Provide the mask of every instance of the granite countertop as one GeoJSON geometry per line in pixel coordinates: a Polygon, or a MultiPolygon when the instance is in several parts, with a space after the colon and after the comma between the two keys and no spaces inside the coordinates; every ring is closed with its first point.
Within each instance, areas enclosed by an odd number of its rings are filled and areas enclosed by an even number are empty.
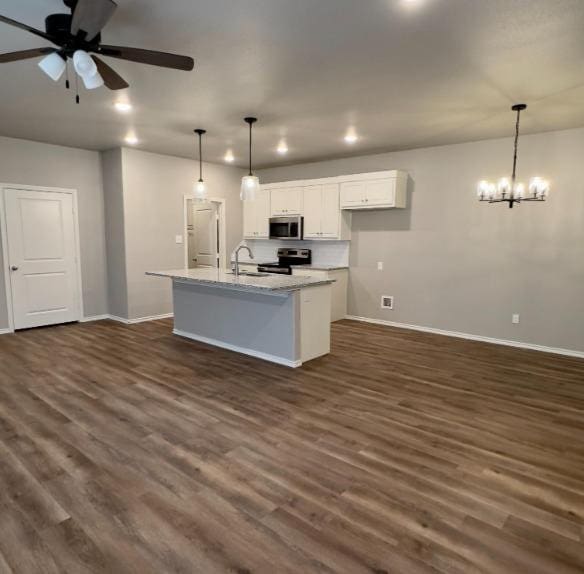
{"type": "Polygon", "coordinates": [[[146,272],[146,275],[173,279],[190,283],[231,289],[272,293],[282,293],[294,291],[307,287],[320,285],[331,284],[334,280],[297,276],[270,274],[265,277],[258,277],[242,275],[238,277],[223,269],[182,269],[146,272]]]}
{"type": "Polygon", "coordinates": [[[292,265],[291,268],[294,269],[298,268],[300,269],[304,268],[305,269],[319,270],[326,271],[343,270],[347,270],[350,268],[347,266],[334,265],[318,264],[310,264],[306,265],[292,265]]]}

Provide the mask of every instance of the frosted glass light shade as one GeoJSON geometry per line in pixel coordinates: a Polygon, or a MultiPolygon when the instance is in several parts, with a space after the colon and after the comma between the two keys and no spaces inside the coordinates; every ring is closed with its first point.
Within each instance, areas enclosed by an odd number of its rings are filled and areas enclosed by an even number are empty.
{"type": "Polygon", "coordinates": [[[193,187],[193,193],[195,201],[205,201],[207,197],[207,193],[206,186],[203,180],[199,180],[193,187]]]}
{"type": "Polygon", "coordinates": [[[90,76],[81,76],[86,89],[91,90],[96,89],[104,85],[104,81],[101,75],[97,71],[94,75],[90,76]]]}
{"type": "Polygon", "coordinates": [[[56,82],[60,79],[66,68],[66,63],[64,59],[56,53],[52,53],[47,56],[40,61],[38,65],[43,71],[47,75],[56,82]]]}
{"type": "Polygon", "coordinates": [[[260,187],[259,178],[256,176],[250,175],[242,177],[242,181],[240,197],[242,201],[251,201],[255,200],[256,192],[258,192],[260,187]]]}
{"type": "Polygon", "coordinates": [[[94,76],[97,72],[97,67],[94,61],[88,53],[82,50],[77,50],[73,56],[73,62],[75,70],[82,78],[94,76]]]}

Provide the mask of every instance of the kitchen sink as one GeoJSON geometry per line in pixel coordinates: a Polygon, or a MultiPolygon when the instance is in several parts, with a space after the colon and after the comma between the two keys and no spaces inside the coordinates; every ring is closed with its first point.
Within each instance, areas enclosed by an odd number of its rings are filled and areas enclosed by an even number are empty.
{"type": "MultiPolygon", "coordinates": [[[[271,274],[267,273],[253,272],[246,271],[242,271],[238,274],[241,276],[258,277],[267,277],[271,274]]],[[[234,272],[230,272],[227,274],[234,275],[236,274],[234,272]]]]}

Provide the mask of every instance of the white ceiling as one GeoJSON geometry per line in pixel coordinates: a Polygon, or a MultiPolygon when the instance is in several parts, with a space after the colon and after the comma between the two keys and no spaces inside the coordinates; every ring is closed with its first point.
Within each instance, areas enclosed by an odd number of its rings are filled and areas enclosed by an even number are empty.
{"type": "MultiPolygon", "coordinates": [[[[192,128],[207,128],[206,160],[220,162],[227,148],[232,146],[239,164],[245,163],[247,134],[243,116],[258,115],[255,152],[256,164],[263,166],[496,137],[513,134],[514,118],[508,108],[516,101],[530,104],[523,121],[524,133],[584,126],[584,0],[118,0],[119,8],[102,35],[105,43],[169,51],[195,57],[195,72],[180,72],[110,59],[109,63],[132,85],[126,94],[136,109],[130,116],[121,116],[111,108],[118,94],[105,89],[82,93],[79,107],[61,83],[56,85],[37,68],[35,60],[0,65],[0,134],[96,150],[118,147],[129,129],[135,130],[141,149],[186,157],[196,156],[192,128]],[[343,142],[343,135],[351,124],[362,138],[352,147],[343,142]],[[284,135],[291,151],[284,159],[276,154],[275,148],[284,135]]],[[[46,14],[67,11],[60,0],[0,0],[0,14],[43,29],[46,14]]],[[[43,41],[27,33],[0,23],[0,53],[45,45],[43,41]]]]}

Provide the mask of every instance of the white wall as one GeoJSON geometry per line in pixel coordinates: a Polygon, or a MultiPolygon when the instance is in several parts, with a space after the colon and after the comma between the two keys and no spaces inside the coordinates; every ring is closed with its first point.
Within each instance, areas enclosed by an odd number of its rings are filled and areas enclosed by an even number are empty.
{"type": "Polygon", "coordinates": [[[519,179],[539,175],[550,179],[553,187],[548,203],[521,204],[514,208],[477,202],[475,190],[477,181],[510,175],[513,146],[511,138],[358,157],[262,170],[259,174],[263,183],[351,174],[388,169],[403,169],[411,175],[409,208],[401,210],[353,213],[350,259],[349,313],[353,315],[579,351],[584,351],[584,178],[582,174],[584,151],[584,128],[521,137],[519,151],[519,179]],[[395,296],[395,311],[380,309],[381,294],[395,296]],[[521,314],[521,323],[514,326],[510,320],[513,313],[521,314]],[[377,271],[377,261],[384,261],[384,271],[377,271]]]}
{"type": "MultiPolygon", "coordinates": [[[[0,137],[0,182],[14,184],[70,188],[77,189],[80,237],[82,288],[85,316],[99,315],[107,313],[107,282],[104,225],[104,202],[102,188],[100,158],[99,153],[95,152],[40,143],[24,140],[0,137]]],[[[0,329],[8,328],[8,317],[4,278],[6,263],[1,261],[0,272],[0,329]]]]}

